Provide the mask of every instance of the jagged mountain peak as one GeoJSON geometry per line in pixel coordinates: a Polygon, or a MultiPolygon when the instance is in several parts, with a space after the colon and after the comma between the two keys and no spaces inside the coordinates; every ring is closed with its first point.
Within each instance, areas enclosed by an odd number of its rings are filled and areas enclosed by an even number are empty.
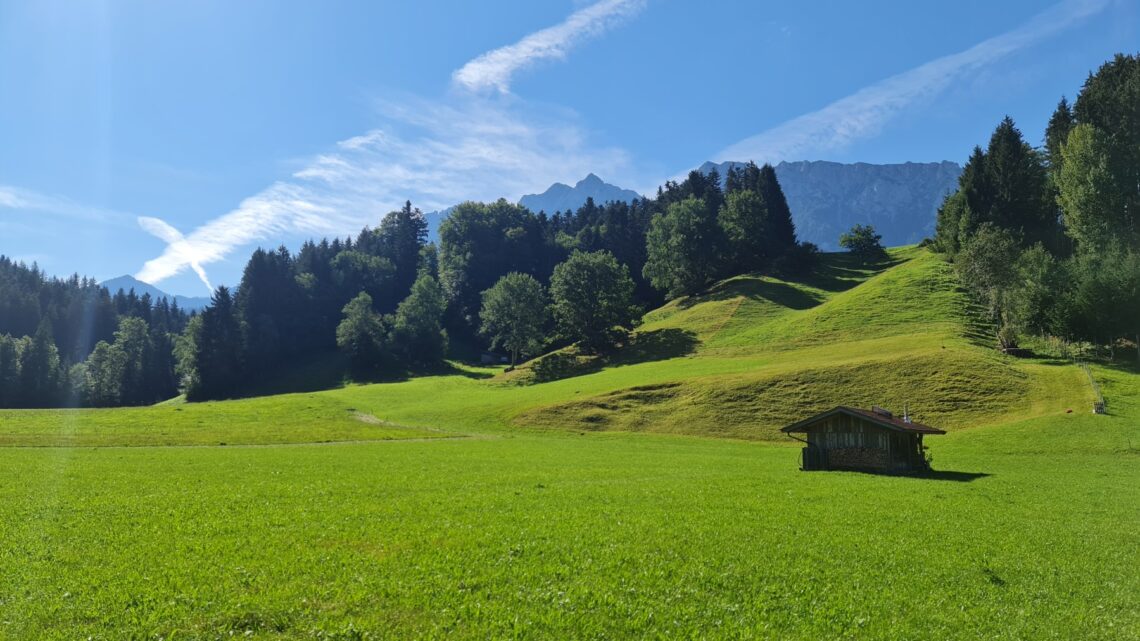
{"type": "Polygon", "coordinates": [[[555,183],[542,194],[527,194],[518,203],[534,212],[543,211],[550,213],[578,209],[591,197],[597,205],[612,201],[621,201],[628,202],[643,197],[637,192],[619,187],[606,182],[594,173],[589,173],[586,177],[576,183],[573,188],[561,183],[555,183]]]}

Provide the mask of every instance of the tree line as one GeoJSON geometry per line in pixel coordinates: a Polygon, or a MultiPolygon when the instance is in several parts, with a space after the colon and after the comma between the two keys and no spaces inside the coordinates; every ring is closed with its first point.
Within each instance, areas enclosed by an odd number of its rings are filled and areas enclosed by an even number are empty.
{"type": "Polygon", "coordinates": [[[1032,148],[1008,116],[995,129],[986,148],[976,147],[965,166],[957,191],[946,198],[938,213],[934,246],[953,261],[967,288],[989,310],[1001,347],[1014,348],[1027,336],[1052,336],[1114,349],[1126,340],[1134,341],[1140,359],[1140,99],[1140,56],[1118,55],[1089,76],[1073,104],[1062,98],[1049,120],[1041,149],[1032,148]]]}
{"type": "Polygon", "coordinates": [[[148,293],[138,297],[133,290],[111,294],[94,280],[74,275],[66,279],[49,278],[35,265],[29,266],[0,255],[0,408],[149,404],[179,393],[173,354],[174,341],[189,321],[189,315],[167,299],[153,301],[148,293]]]}
{"type": "Polygon", "coordinates": [[[460,203],[441,224],[438,244],[428,242],[425,216],[409,202],[352,238],[306,242],[295,256],[285,249],[254,251],[235,290],[219,288],[207,310],[191,321],[175,347],[182,384],[190,400],[239,396],[289,363],[303,363],[318,354],[338,348],[346,356],[353,375],[363,377],[419,371],[438,365],[449,352],[473,357],[485,348],[506,350],[513,361],[573,342],[588,351],[603,351],[621,342],[643,310],[668,298],[696,293],[718,278],[757,270],[798,271],[809,269],[818,250],[797,241],[790,211],[772,167],[750,164],[721,176],[693,171],[683,180],[666,182],[653,198],[598,204],[590,200],[576,211],[537,213],[505,200],[460,203]]]}

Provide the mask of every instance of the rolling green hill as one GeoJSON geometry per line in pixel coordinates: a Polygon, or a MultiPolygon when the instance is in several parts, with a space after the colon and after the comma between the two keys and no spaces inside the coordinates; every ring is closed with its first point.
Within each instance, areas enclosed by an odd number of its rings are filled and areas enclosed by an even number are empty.
{"type": "Polygon", "coordinates": [[[1092,370],[1109,402],[1109,416],[1092,416],[1090,383],[1079,367],[1046,359],[1017,359],[996,353],[943,260],[921,249],[905,247],[881,265],[863,265],[844,255],[828,255],[816,276],[804,282],[742,276],[649,313],[629,345],[605,361],[553,354],[511,372],[454,364],[452,373],[389,383],[203,404],[175,401],[144,409],[0,411],[0,638],[91,639],[720,638],[759,639],[1136,639],[1140,630],[1134,595],[1140,591],[1140,376],[1133,368],[1103,363],[1092,370]],[[775,431],[785,423],[835,404],[908,406],[917,419],[951,430],[929,442],[937,472],[925,478],[798,471],[799,450],[775,431]],[[556,370],[564,378],[538,383],[546,358],[576,363],[556,370]]]}
{"type": "Polygon", "coordinates": [[[909,408],[918,420],[953,429],[1020,419],[1091,404],[1092,390],[1076,367],[1047,366],[1040,361],[1014,359],[995,353],[945,261],[922,249],[893,250],[890,262],[867,267],[846,255],[830,255],[815,277],[805,282],[788,282],[768,277],[744,276],[725,281],[703,296],[675,301],[646,315],[639,335],[672,334],[691,338],[694,352],[680,358],[609,369],[584,377],[613,382],[616,389],[523,411],[512,420],[517,425],[665,432],[766,439],[780,438],[777,428],[839,404],[909,408]]]}

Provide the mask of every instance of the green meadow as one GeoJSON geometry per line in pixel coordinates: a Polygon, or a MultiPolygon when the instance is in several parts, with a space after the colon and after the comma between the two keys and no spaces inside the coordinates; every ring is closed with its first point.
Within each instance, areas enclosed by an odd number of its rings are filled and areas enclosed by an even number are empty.
{"type": "Polygon", "coordinates": [[[1064,360],[1001,356],[942,258],[918,248],[902,248],[875,266],[834,254],[804,283],[752,276],[729,279],[707,293],[651,311],[625,349],[604,360],[557,353],[509,372],[454,363],[451,373],[403,381],[201,404],[173,401],[145,409],[0,411],[0,639],[408,639],[412,638],[641,639],[1140,639],[1140,373],[1107,362],[1091,368],[1110,407],[1106,417],[1091,414],[1093,392],[1085,372],[1064,360]],[[917,420],[949,430],[928,440],[936,472],[923,478],[799,471],[799,446],[778,432],[783,425],[838,404],[908,408],[917,420]],[[542,360],[562,359],[555,381],[542,360]]]}

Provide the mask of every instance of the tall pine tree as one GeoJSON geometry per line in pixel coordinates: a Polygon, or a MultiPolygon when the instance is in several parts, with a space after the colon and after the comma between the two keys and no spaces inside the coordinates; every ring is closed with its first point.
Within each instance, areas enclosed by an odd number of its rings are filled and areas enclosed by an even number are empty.
{"type": "Polygon", "coordinates": [[[194,367],[197,376],[187,391],[188,400],[205,400],[232,397],[243,387],[242,354],[242,333],[229,289],[221,285],[212,297],[211,305],[201,313],[202,320],[196,337],[194,367]]]}
{"type": "Polygon", "coordinates": [[[758,186],[756,190],[763,200],[767,211],[766,231],[766,239],[769,255],[780,256],[792,250],[797,244],[795,229],[791,211],[772,165],[766,163],[760,168],[757,180],[758,186]]]}
{"type": "Polygon", "coordinates": [[[413,208],[411,202],[407,201],[402,209],[391,212],[384,216],[376,233],[382,255],[390,260],[394,267],[394,289],[397,297],[406,297],[418,275],[418,265],[421,248],[427,243],[428,227],[426,219],[418,208],[413,208]]]}
{"type": "Polygon", "coordinates": [[[1045,132],[1044,142],[1046,157],[1051,173],[1055,173],[1060,170],[1063,161],[1061,151],[1075,123],[1073,111],[1066,98],[1062,97],[1048,123],[1045,132]]]}

